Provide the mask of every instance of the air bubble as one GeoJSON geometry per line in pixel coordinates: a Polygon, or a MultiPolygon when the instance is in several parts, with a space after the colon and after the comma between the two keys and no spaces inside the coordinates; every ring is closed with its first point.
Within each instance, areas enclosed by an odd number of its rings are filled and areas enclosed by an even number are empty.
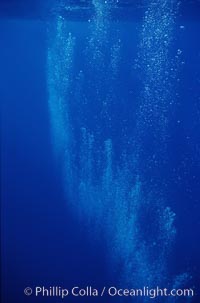
{"type": "Polygon", "coordinates": [[[178,55],[181,55],[182,54],[182,50],[180,49],[178,49],[177,52],[178,55]]]}

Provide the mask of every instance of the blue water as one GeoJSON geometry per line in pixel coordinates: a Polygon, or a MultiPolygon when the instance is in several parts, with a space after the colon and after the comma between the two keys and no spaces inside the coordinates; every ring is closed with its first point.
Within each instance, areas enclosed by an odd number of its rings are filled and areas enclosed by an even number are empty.
{"type": "Polygon", "coordinates": [[[62,1],[52,4],[53,16],[31,19],[27,10],[21,18],[7,15],[0,20],[0,26],[2,34],[0,54],[1,65],[2,143],[2,302],[62,302],[62,298],[25,296],[23,291],[26,286],[34,287],[38,285],[69,287],[76,285],[93,287],[114,286],[125,288],[159,287],[164,288],[193,288],[195,297],[162,298],[76,297],[65,298],[64,302],[151,302],[198,302],[200,279],[199,213],[200,179],[199,166],[200,148],[199,144],[200,58],[198,35],[200,24],[196,17],[195,4],[188,17],[183,7],[185,2],[175,1],[147,0],[142,8],[132,16],[123,12],[123,18],[114,14],[111,3],[92,0],[92,13],[67,19],[62,11],[62,1]]]}

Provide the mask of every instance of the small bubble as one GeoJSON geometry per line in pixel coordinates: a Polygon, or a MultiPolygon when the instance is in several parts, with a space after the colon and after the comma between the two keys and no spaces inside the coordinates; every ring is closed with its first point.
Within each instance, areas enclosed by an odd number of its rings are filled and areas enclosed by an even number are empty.
{"type": "Polygon", "coordinates": [[[177,53],[179,56],[182,52],[182,50],[180,49],[179,50],[178,48],[177,53]]]}
{"type": "Polygon", "coordinates": [[[180,25],[180,29],[185,29],[185,26],[184,25],[180,25]]]}

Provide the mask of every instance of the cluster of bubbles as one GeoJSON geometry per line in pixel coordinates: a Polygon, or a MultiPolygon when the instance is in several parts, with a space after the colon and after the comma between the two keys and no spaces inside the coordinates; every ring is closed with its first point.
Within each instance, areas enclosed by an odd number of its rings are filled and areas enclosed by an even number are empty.
{"type": "MultiPolygon", "coordinates": [[[[49,42],[47,58],[47,74],[49,101],[49,107],[51,120],[51,124],[53,137],[53,144],[54,148],[59,157],[63,152],[63,147],[66,146],[66,142],[70,131],[68,130],[69,124],[69,112],[67,107],[68,105],[65,98],[69,90],[71,83],[72,83],[71,74],[73,67],[73,55],[74,51],[75,39],[69,32],[67,36],[63,35],[63,32],[66,32],[66,22],[60,15],[56,21],[56,26],[53,30],[53,34],[49,35],[49,42]]],[[[48,30],[51,31],[52,27],[48,30]]]]}
{"type": "MultiPolygon", "coordinates": [[[[152,190],[148,183],[145,171],[138,169],[142,162],[147,162],[142,151],[146,138],[150,133],[153,143],[153,158],[156,163],[158,154],[156,142],[163,143],[163,137],[166,132],[167,118],[167,112],[174,97],[171,89],[169,51],[173,30],[174,17],[176,10],[176,0],[159,0],[149,1],[142,28],[137,62],[143,73],[143,90],[140,97],[132,156],[126,154],[126,145],[117,152],[116,143],[115,125],[112,120],[112,112],[117,99],[116,92],[116,85],[120,68],[122,42],[116,30],[116,37],[110,41],[110,4],[104,1],[92,0],[95,11],[94,17],[89,22],[89,34],[85,48],[82,53],[84,58],[83,68],[76,73],[74,59],[76,51],[76,40],[67,28],[67,22],[58,15],[56,19],[56,27],[49,26],[49,40],[47,70],[48,76],[49,106],[54,148],[63,170],[63,181],[69,206],[89,232],[92,239],[104,243],[107,250],[108,263],[112,270],[126,286],[142,287],[146,284],[150,287],[170,285],[167,268],[167,258],[174,240],[176,232],[174,225],[175,215],[171,209],[166,204],[165,197],[152,190]]],[[[187,279],[187,275],[183,274],[175,278],[173,285],[183,285],[187,279]]]]}
{"type": "Polygon", "coordinates": [[[175,215],[169,207],[165,207],[164,200],[154,201],[155,197],[151,194],[145,195],[143,189],[143,185],[140,180],[140,176],[133,173],[130,169],[130,164],[125,157],[118,166],[113,164],[113,154],[114,152],[111,139],[105,140],[103,153],[104,157],[101,161],[101,171],[97,182],[96,172],[98,164],[95,160],[95,140],[94,136],[88,133],[86,129],[83,130],[81,157],[80,156],[81,166],[80,180],[78,192],[79,194],[78,201],[79,219],[85,224],[92,227],[90,237],[103,240],[106,245],[108,253],[108,262],[112,267],[112,272],[121,278],[118,280],[128,286],[132,286],[133,280],[135,286],[140,287],[147,285],[151,286],[163,283],[163,287],[168,283],[167,278],[167,271],[165,261],[175,236],[176,232],[174,225],[175,215]]]}

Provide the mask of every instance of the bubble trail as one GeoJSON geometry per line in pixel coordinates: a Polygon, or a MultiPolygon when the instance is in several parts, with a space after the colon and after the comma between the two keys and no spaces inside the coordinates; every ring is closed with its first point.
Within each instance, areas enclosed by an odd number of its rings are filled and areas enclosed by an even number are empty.
{"type": "MultiPolygon", "coordinates": [[[[174,101],[174,96],[171,83],[173,74],[169,55],[173,34],[173,27],[177,9],[177,4],[175,0],[162,0],[147,1],[147,9],[143,20],[138,51],[137,65],[141,72],[143,89],[139,96],[139,105],[137,109],[134,137],[130,141],[132,145],[132,154],[127,154],[128,142],[124,142],[124,134],[129,138],[124,122],[115,117],[116,102],[130,102],[124,96],[123,101],[117,99],[117,83],[121,81],[120,72],[122,57],[122,42],[115,30],[116,37],[109,41],[111,25],[111,4],[98,0],[93,0],[92,4],[95,10],[95,14],[89,23],[87,40],[81,53],[83,57],[81,69],[76,67],[75,55],[78,50],[75,38],[69,33],[66,21],[58,15],[56,21],[56,26],[49,29],[49,43],[47,65],[50,116],[54,149],[62,167],[63,181],[69,208],[73,216],[87,227],[88,233],[94,243],[100,243],[105,249],[108,262],[108,275],[115,278],[115,283],[122,283],[127,287],[132,286],[141,288],[146,285],[150,287],[170,285],[170,279],[167,268],[169,267],[168,259],[176,234],[176,230],[174,226],[175,215],[167,203],[167,198],[158,184],[152,188],[152,179],[156,184],[156,180],[151,173],[156,168],[161,171],[163,162],[158,159],[165,158],[164,142],[167,135],[168,112],[171,105],[174,101]],[[147,149],[147,145],[149,134],[152,142],[151,149],[147,149]],[[117,123],[121,123],[122,129],[117,128],[117,123]],[[116,136],[116,129],[120,134],[116,136]]],[[[187,274],[174,277],[173,285],[183,285],[187,279],[187,274]]],[[[135,302],[147,302],[147,298],[138,298],[135,302]]],[[[160,302],[169,302],[163,298],[160,302]]],[[[127,109],[124,117],[129,114],[127,109]]]]}

